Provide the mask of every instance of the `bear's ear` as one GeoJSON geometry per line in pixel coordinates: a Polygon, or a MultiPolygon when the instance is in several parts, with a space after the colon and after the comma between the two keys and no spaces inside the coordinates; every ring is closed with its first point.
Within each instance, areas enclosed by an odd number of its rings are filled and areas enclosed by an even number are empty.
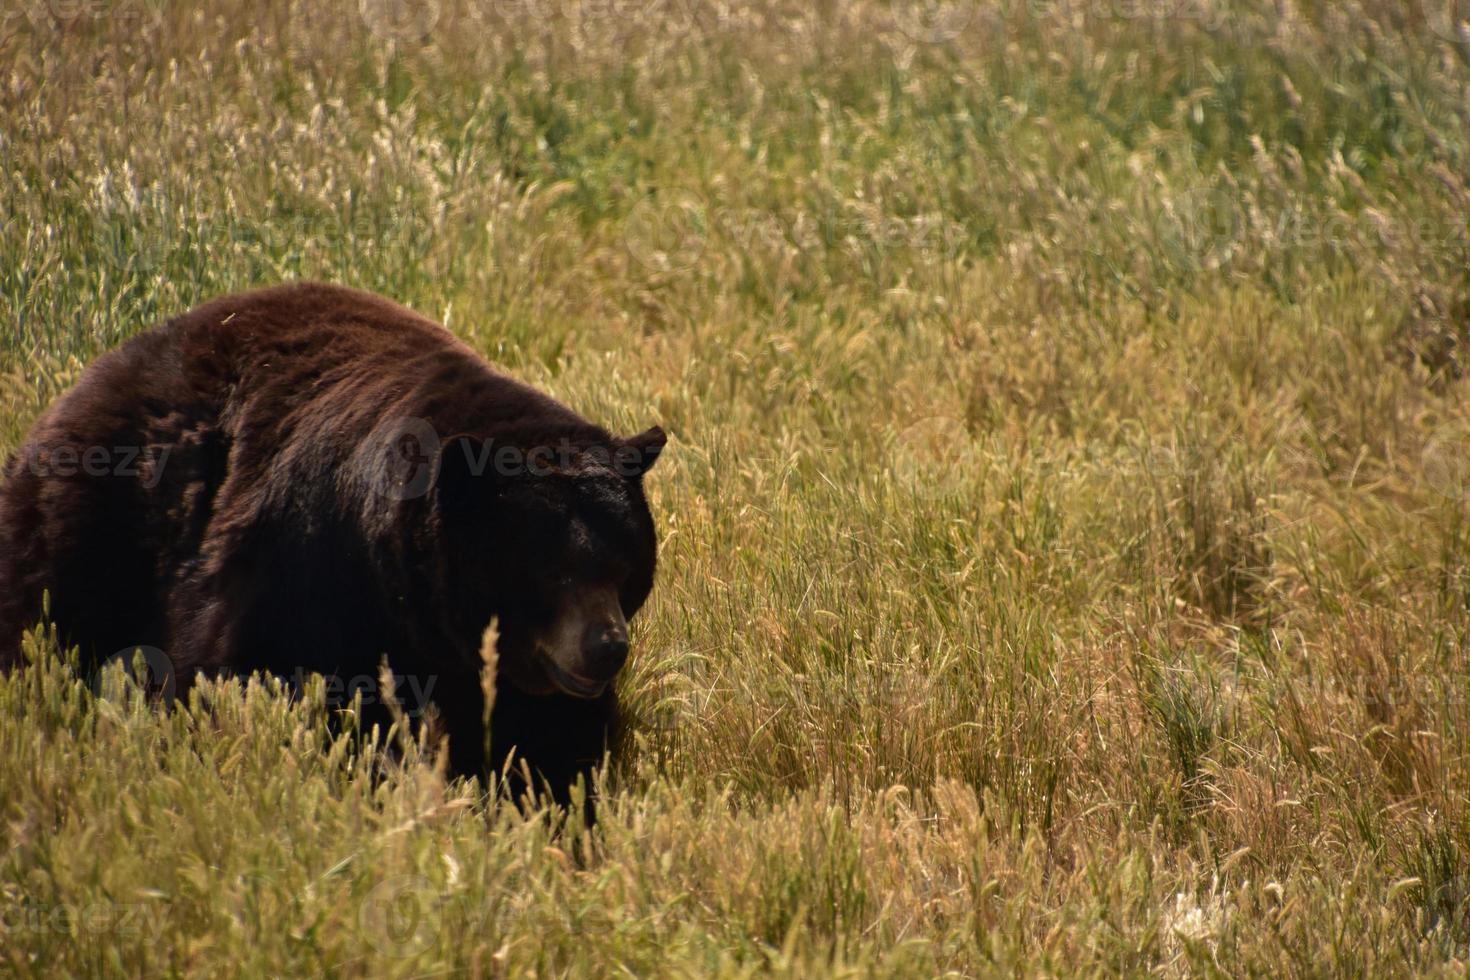
{"type": "Polygon", "coordinates": [[[651,468],[666,445],[667,436],[660,426],[654,426],[647,430],[625,440],[617,453],[618,473],[631,478],[639,478],[651,468]]]}
{"type": "Polygon", "coordinates": [[[490,464],[490,444],[485,440],[462,434],[445,439],[441,444],[438,469],[434,488],[440,507],[452,508],[466,505],[490,490],[493,484],[493,469],[490,464]]]}

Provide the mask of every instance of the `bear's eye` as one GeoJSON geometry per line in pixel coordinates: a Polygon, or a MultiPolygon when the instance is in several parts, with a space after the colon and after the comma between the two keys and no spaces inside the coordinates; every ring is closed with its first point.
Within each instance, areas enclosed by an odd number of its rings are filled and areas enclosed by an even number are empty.
{"type": "Polygon", "coordinates": [[[630,571],[629,564],[618,557],[604,557],[598,560],[586,562],[581,569],[583,580],[587,582],[610,585],[615,588],[621,586],[628,576],[630,571]]]}

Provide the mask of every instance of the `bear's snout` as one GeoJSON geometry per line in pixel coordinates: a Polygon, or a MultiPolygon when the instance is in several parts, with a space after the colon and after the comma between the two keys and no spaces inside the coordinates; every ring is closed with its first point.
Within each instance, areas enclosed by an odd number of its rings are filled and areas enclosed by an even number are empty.
{"type": "Polygon", "coordinates": [[[588,673],[595,677],[610,679],[625,665],[629,650],[629,643],[625,624],[620,622],[612,624],[590,624],[587,630],[583,646],[583,658],[589,668],[588,673]]]}
{"type": "Polygon", "coordinates": [[[610,585],[583,585],[572,589],[565,597],[555,621],[537,644],[547,676],[555,687],[563,693],[584,698],[599,697],[625,664],[629,653],[629,643],[626,620],[619,604],[617,590],[610,585]]]}

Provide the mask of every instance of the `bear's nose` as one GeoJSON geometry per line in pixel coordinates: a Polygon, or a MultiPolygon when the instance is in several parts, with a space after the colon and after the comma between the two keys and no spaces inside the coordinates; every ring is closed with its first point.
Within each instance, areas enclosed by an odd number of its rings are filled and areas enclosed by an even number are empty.
{"type": "Polygon", "coordinates": [[[629,648],[628,638],[625,629],[615,626],[595,626],[588,630],[584,644],[584,653],[590,670],[600,677],[610,677],[619,671],[627,659],[629,648]]]}

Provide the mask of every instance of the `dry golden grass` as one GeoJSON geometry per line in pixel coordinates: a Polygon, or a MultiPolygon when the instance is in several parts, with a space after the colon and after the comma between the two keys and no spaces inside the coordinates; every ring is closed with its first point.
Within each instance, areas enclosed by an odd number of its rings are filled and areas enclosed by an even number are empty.
{"type": "Polygon", "coordinates": [[[562,833],[443,781],[414,745],[401,763],[334,737],[310,703],[292,706],[265,682],[219,684],[167,714],[125,690],[99,702],[39,640],[35,667],[0,682],[0,964],[18,973],[446,975],[1389,974],[1461,975],[1470,956],[1470,381],[1470,34],[1444,17],[1454,3],[958,3],[918,9],[858,1],[534,0],[348,4],[53,0],[0,15],[0,450],[103,349],[210,294],[302,276],[375,288],[440,319],[505,368],[618,430],[663,423],[674,439],[649,486],[664,537],[661,572],[622,691],[634,717],[633,747],[610,771],[599,834],[562,833]]]}

